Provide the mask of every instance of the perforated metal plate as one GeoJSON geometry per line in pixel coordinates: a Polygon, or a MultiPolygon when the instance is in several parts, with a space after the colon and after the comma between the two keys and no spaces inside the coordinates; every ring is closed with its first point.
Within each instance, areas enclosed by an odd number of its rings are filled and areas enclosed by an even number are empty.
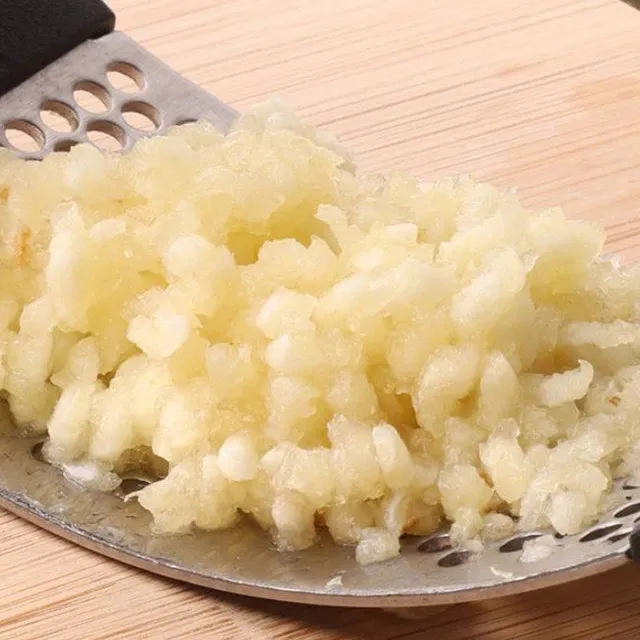
{"type": "Polygon", "coordinates": [[[84,43],[0,99],[0,145],[12,148],[28,159],[40,159],[53,150],[67,150],[75,144],[94,140],[111,149],[129,150],[137,139],[150,133],[161,133],[172,125],[205,118],[212,121],[222,131],[227,131],[237,112],[183,77],[139,46],[125,34],[115,32],[102,38],[84,43]],[[66,130],[56,130],[48,125],[47,113],[58,115],[60,119],[67,122],[66,130]]]}
{"type": "MultiPolygon", "coordinates": [[[[5,405],[0,402],[0,505],[54,533],[107,556],[156,573],[191,583],[236,593],[295,602],[366,607],[410,607],[461,602],[531,590],[600,572],[625,563],[629,534],[640,515],[640,489],[618,482],[614,487],[607,510],[598,524],[582,534],[559,539],[550,556],[533,562],[522,562],[524,541],[542,535],[540,531],[520,535],[486,547],[481,553],[451,548],[446,532],[426,538],[405,538],[400,557],[368,568],[356,565],[352,548],[338,547],[325,538],[315,548],[298,553],[279,553],[271,544],[268,536],[247,522],[229,532],[196,532],[182,537],[158,537],[150,534],[150,516],[134,501],[124,502],[122,494],[98,494],[86,491],[65,480],[60,472],[34,455],[39,441],[22,438],[16,433],[5,405]]],[[[230,108],[180,76],[122,34],[116,33],[83,45],[0,99],[0,144],[18,149],[25,158],[39,159],[52,150],[64,150],[97,134],[110,135],[120,149],[128,150],[135,140],[151,131],[161,132],[173,124],[201,118],[210,119],[224,132],[237,114],[230,108]],[[57,131],[48,125],[42,111],[59,116],[68,131],[57,131]],[[29,150],[10,137],[11,131],[25,133],[33,144],[29,150]],[[147,117],[148,131],[131,124],[127,113],[147,117]],[[118,73],[129,79],[128,91],[111,80],[110,74],[118,73]],[[93,102],[83,102],[82,93],[93,96],[93,102]]]]}
{"type": "MultiPolygon", "coordinates": [[[[0,403],[0,505],[50,531],[107,556],[159,574],[195,584],[236,593],[294,602],[367,607],[404,607],[461,602],[520,592],[557,584],[613,568],[626,561],[625,554],[634,520],[640,519],[640,489],[617,484],[608,509],[599,524],[579,535],[560,538],[549,557],[530,563],[522,562],[524,541],[543,534],[539,531],[516,536],[488,546],[480,554],[451,548],[446,532],[431,536],[404,539],[400,558],[362,568],[355,563],[353,548],[338,547],[325,538],[316,547],[302,552],[280,553],[271,544],[268,536],[247,521],[234,530],[218,532],[196,532],[182,537],[158,537],[150,534],[150,516],[133,500],[124,502],[122,494],[97,494],[80,489],[32,453],[39,441],[17,436],[5,405],[0,403]]],[[[137,483],[130,481],[124,485],[131,489],[137,483]]]]}

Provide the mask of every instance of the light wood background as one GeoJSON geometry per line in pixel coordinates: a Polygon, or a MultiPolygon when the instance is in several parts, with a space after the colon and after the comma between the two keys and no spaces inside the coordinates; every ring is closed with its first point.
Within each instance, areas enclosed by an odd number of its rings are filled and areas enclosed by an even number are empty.
{"type": "MultiPolygon", "coordinates": [[[[537,206],[562,204],[569,215],[602,221],[610,232],[610,248],[630,259],[640,258],[640,13],[616,0],[264,0],[110,0],[119,17],[119,26],[179,71],[241,110],[275,93],[285,98],[310,122],[333,129],[357,153],[365,170],[407,169],[425,179],[462,171],[504,186],[517,185],[525,202],[537,206]]],[[[453,607],[428,619],[407,622],[381,612],[325,609],[252,601],[179,585],[117,564],[52,537],[6,513],[0,511],[0,640],[196,639],[422,639],[622,640],[640,637],[640,569],[630,565],[606,575],[533,594],[453,607]]]]}

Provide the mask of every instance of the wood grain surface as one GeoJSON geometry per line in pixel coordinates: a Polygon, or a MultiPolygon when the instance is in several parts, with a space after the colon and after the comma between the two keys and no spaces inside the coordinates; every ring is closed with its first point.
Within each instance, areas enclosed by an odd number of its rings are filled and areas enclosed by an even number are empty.
{"type": "MultiPolygon", "coordinates": [[[[526,204],[538,206],[561,204],[569,215],[601,221],[610,233],[609,247],[631,260],[640,258],[640,33],[640,13],[616,0],[223,0],[109,0],[119,17],[119,26],[176,69],[240,110],[275,93],[288,100],[307,121],[333,129],[358,155],[365,170],[406,169],[425,179],[461,172],[505,186],[518,186],[526,204]]],[[[382,612],[328,609],[259,602],[188,587],[139,572],[70,545],[0,511],[0,640],[196,639],[400,639],[591,640],[640,638],[640,570],[630,565],[598,577],[528,595],[453,607],[420,620],[406,621],[382,612]]]]}

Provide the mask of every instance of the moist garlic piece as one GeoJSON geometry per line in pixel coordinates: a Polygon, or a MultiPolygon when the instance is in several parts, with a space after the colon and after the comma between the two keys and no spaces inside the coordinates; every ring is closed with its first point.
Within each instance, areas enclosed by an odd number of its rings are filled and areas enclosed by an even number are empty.
{"type": "Polygon", "coordinates": [[[161,360],[174,354],[188,339],[190,331],[190,323],[187,317],[168,310],[160,310],[151,317],[137,316],[131,320],[127,334],[127,338],[144,352],[150,358],[154,360],[161,360]]]}
{"type": "Polygon", "coordinates": [[[594,374],[594,367],[588,362],[579,360],[579,367],[563,373],[555,373],[550,376],[543,376],[534,374],[526,377],[526,387],[536,403],[542,406],[551,407],[556,407],[585,397],[593,380],[594,374]]]}
{"type": "Polygon", "coordinates": [[[490,478],[497,495],[507,503],[512,503],[522,499],[533,477],[535,471],[532,463],[528,460],[517,439],[519,431],[515,420],[509,420],[497,426],[486,442],[479,447],[480,458],[490,478]]]}
{"type": "Polygon", "coordinates": [[[322,525],[337,543],[355,545],[355,559],[365,565],[397,556],[402,533],[427,535],[450,521],[452,540],[471,549],[522,529],[552,526],[559,533],[575,533],[597,520],[614,477],[640,473],[640,350],[640,267],[600,259],[604,235],[590,223],[566,220],[560,210],[529,211],[514,194],[462,177],[425,184],[399,172],[383,177],[355,173],[353,160],[330,136],[302,123],[280,103],[271,102],[238,119],[226,137],[208,123],[189,124],[138,142],[128,155],[106,155],[85,144],[29,164],[0,148],[0,386],[19,426],[33,433],[49,432],[44,454],[74,481],[108,491],[124,470],[145,463],[164,476],[135,495],[161,533],[233,527],[245,513],[271,534],[281,550],[312,546],[322,525]]]}

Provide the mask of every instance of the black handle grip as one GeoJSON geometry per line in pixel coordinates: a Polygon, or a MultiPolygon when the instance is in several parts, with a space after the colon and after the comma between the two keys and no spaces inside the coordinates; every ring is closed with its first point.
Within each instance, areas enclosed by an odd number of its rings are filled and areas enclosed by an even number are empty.
{"type": "Polygon", "coordinates": [[[640,526],[636,526],[636,527],[629,536],[630,546],[627,552],[627,556],[631,559],[637,564],[640,564],[640,526]]]}
{"type": "Polygon", "coordinates": [[[88,39],[99,37],[113,31],[115,24],[115,14],[100,0],[0,0],[0,95],[4,94],[88,39]]]}

